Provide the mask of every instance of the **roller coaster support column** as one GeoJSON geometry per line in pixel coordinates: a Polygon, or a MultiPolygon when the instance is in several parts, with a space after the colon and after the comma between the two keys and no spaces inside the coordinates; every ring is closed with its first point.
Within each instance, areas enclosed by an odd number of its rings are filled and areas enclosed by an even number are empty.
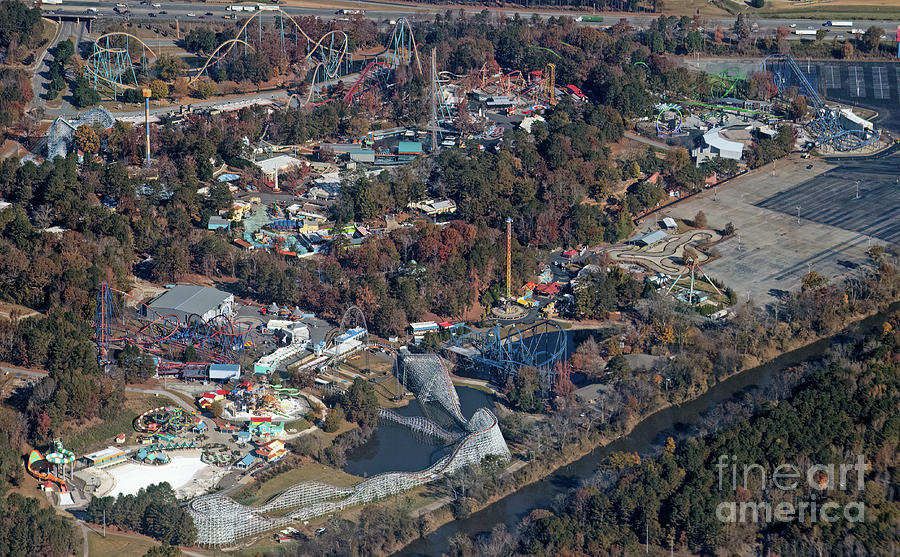
{"type": "Polygon", "coordinates": [[[506,294],[507,300],[511,299],[511,227],[512,219],[508,217],[506,220],[507,226],[507,242],[506,249],[507,253],[506,270],[506,294]]]}
{"type": "Polygon", "coordinates": [[[149,110],[149,100],[152,93],[149,88],[143,88],[142,93],[145,99],[145,145],[146,163],[149,168],[150,165],[150,133],[149,110]]]}

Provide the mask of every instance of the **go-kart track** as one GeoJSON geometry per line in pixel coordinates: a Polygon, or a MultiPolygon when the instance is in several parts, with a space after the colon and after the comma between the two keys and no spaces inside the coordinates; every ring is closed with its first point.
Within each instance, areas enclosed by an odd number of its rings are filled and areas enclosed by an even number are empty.
{"type": "MultiPolygon", "coordinates": [[[[662,273],[674,275],[679,274],[684,267],[683,255],[686,246],[690,245],[694,247],[716,242],[722,239],[722,235],[718,231],[707,229],[699,229],[668,237],[653,245],[643,248],[633,245],[613,247],[605,251],[613,262],[639,265],[651,272],[662,273]]],[[[698,263],[703,263],[709,259],[708,254],[698,251],[698,263]]]]}

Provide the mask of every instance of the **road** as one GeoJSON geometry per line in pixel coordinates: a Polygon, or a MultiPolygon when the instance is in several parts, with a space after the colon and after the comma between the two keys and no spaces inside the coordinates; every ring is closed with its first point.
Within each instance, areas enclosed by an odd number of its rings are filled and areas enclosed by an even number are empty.
{"type": "MultiPolygon", "coordinates": [[[[33,95],[32,105],[36,106],[45,107],[46,103],[45,95],[47,91],[48,75],[50,66],[53,56],[50,52],[56,45],[70,37],[75,37],[76,48],[80,41],[84,40],[86,29],[85,24],[71,21],[63,21],[55,38],[41,54],[36,62],[31,80],[33,95]]],[[[62,107],[70,107],[69,103],[64,100],[62,107]]],[[[47,110],[48,115],[55,110],[47,110]]]]}
{"type": "MultiPolygon", "coordinates": [[[[155,8],[149,3],[144,4],[134,1],[113,1],[109,0],[93,1],[78,0],[61,5],[43,5],[43,13],[51,19],[54,15],[75,16],[95,15],[87,10],[95,8],[102,18],[122,18],[114,12],[116,3],[126,3],[128,13],[126,17],[139,20],[156,21],[178,19],[184,21],[214,20],[218,21],[233,13],[226,10],[227,4],[211,4],[195,2],[152,0],[162,6],[155,8]]],[[[445,13],[449,8],[456,12],[460,9],[469,15],[475,15],[485,8],[464,8],[460,6],[434,5],[409,6],[367,1],[351,3],[353,7],[360,6],[365,8],[365,17],[379,22],[393,20],[403,17],[431,16],[436,13],[445,13]]],[[[780,26],[795,25],[797,29],[819,29],[827,22],[823,19],[758,19],[753,21],[759,26],[759,33],[771,34],[780,26]]],[[[601,23],[581,23],[590,26],[607,26],[624,18],[634,27],[645,29],[657,18],[658,14],[610,14],[603,14],[605,21],[601,23]]],[[[316,16],[324,19],[347,16],[337,16],[334,4],[330,7],[312,7],[281,4],[282,9],[292,16],[316,16]]],[[[525,20],[535,14],[543,19],[562,15],[577,16],[577,12],[562,12],[547,10],[523,10],[515,12],[525,20]]],[[[712,29],[717,26],[728,28],[734,24],[734,16],[704,19],[707,28],[712,29]]],[[[895,28],[897,22],[876,20],[857,23],[862,29],[875,24],[889,31],[895,28]]],[[[849,29],[823,27],[829,32],[829,37],[848,34],[849,29]]],[[[239,18],[249,15],[245,12],[236,12],[239,18]]],[[[800,37],[790,35],[794,40],[800,37]]]]}
{"type": "Polygon", "coordinates": [[[628,131],[624,132],[624,136],[635,141],[642,143],[664,150],[671,150],[675,148],[669,145],[662,142],[652,140],[628,131]]]}

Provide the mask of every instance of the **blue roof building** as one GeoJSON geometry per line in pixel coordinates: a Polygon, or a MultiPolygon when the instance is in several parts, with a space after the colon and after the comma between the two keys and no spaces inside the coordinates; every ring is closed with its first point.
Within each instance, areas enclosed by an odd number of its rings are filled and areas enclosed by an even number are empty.
{"type": "Polygon", "coordinates": [[[410,155],[414,156],[421,155],[423,148],[421,142],[399,141],[397,155],[410,155]]]}
{"type": "Polygon", "coordinates": [[[256,458],[251,452],[243,458],[234,464],[237,468],[246,469],[252,466],[256,462],[256,458]]]}

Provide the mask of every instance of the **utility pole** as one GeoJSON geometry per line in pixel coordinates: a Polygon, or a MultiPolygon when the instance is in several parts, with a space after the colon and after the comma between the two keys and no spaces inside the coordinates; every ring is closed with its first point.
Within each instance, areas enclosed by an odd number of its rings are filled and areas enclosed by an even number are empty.
{"type": "Polygon", "coordinates": [[[645,522],[645,553],[649,555],[649,522],[645,522]]]}
{"type": "Polygon", "coordinates": [[[860,181],[858,180],[857,179],[855,183],[856,185],[856,199],[860,199],[860,195],[859,190],[860,181]]]}
{"type": "Polygon", "coordinates": [[[801,224],[800,215],[801,206],[797,205],[799,206],[796,206],[797,212],[797,224],[799,225],[801,224]]]}
{"type": "Polygon", "coordinates": [[[104,507],[103,514],[103,536],[105,539],[106,535],[106,510],[104,507]]]}

